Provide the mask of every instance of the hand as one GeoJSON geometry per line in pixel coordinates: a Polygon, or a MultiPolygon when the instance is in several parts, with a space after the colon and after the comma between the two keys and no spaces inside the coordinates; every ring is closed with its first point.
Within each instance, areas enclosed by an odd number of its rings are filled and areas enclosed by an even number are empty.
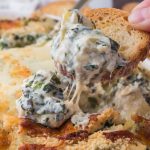
{"type": "Polygon", "coordinates": [[[143,2],[138,5],[138,6],[134,8],[130,15],[128,19],[129,21],[132,25],[134,27],[138,29],[150,32],[150,0],[144,0],[143,2]]]}

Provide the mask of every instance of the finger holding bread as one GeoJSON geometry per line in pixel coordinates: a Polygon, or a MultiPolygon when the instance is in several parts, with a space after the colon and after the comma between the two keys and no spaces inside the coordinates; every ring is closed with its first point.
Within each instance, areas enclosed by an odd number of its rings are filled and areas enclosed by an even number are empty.
{"type": "Polygon", "coordinates": [[[129,19],[129,21],[132,25],[134,28],[145,31],[150,32],[150,2],[149,0],[145,0],[141,3],[138,3],[140,4],[136,6],[131,13],[128,19],[129,19]]]}

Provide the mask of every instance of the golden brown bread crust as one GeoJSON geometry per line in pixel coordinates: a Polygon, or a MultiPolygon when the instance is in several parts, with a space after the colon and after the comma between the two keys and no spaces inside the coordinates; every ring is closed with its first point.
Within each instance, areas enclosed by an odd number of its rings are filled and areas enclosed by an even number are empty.
{"type": "Polygon", "coordinates": [[[130,132],[126,130],[119,130],[119,131],[105,132],[103,132],[103,136],[104,134],[107,140],[108,139],[112,141],[113,142],[114,142],[119,139],[123,139],[127,138],[132,141],[133,140],[136,138],[133,133],[130,132]]]}
{"type": "MultiPolygon", "coordinates": [[[[104,124],[109,121],[112,120],[112,121],[114,125],[118,123],[119,115],[119,113],[113,109],[112,108],[108,108],[110,109],[107,109],[100,114],[92,114],[89,118],[89,122],[84,128],[81,126],[80,126],[75,127],[69,119],[64,125],[57,129],[53,129],[49,128],[46,127],[31,121],[32,120],[26,119],[20,119],[20,132],[21,134],[25,134],[32,137],[49,137],[47,136],[59,138],[60,137],[68,137],[67,135],[77,132],[83,131],[90,134],[94,133],[94,132],[104,128],[104,124]]],[[[75,141],[77,139],[77,135],[76,137],[75,141]]]]}
{"type": "Polygon", "coordinates": [[[3,130],[0,129],[0,149],[3,149],[4,147],[4,149],[8,147],[9,146],[11,141],[10,138],[9,133],[8,135],[7,131],[3,130]]]}
{"type": "Polygon", "coordinates": [[[135,132],[139,139],[145,143],[150,146],[150,120],[149,120],[137,115],[133,116],[132,118],[134,121],[136,125],[135,132]]]}
{"type": "Polygon", "coordinates": [[[20,132],[18,133],[29,135],[27,136],[36,137],[49,137],[47,136],[53,137],[57,137],[72,133],[77,131],[73,125],[70,121],[66,122],[64,125],[57,129],[53,129],[49,128],[46,127],[31,121],[32,120],[26,119],[21,119],[20,122],[20,132]]]}
{"type": "Polygon", "coordinates": [[[0,21],[0,30],[7,30],[15,28],[18,28],[22,26],[22,22],[18,20],[14,20],[16,21],[0,21]]]}
{"type": "Polygon", "coordinates": [[[120,49],[119,51],[122,56],[126,59],[130,61],[138,61],[143,60],[148,52],[148,49],[150,45],[149,40],[150,42],[150,38],[149,34],[142,31],[137,30],[132,27],[128,21],[128,13],[124,11],[118,10],[120,9],[110,8],[103,8],[99,9],[96,9],[88,11],[87,11],[85,15],[90,19],[93,21],[96,26],[96,28],[101,29],[104,34],[116,41],[120,44],[120,49]]]}
{"type": "MultiPolygon", "coordinates": [[[[126,130],[121,130],[119,131],[112,131],[98,132],[93,135],[88,139],[81,142],[81,141],[77,143],[67,142],[66,143],[66,139],[59,139],[61,140],[59,144],[56,146],[45,145],[39,144],[24,144],[19,147],[19,150],[55,150],[70,149],[77,150],[75,149],[80,149],[84,150],[87,149],[91,150],[91,148],[94,149],[99,148],[96,146],[98,142],[98,140],[102,141],[98,144],[102,143],[99,145],[101,150],[105,149],[109,149],[113,147],[115,149],[120,149],[118,148],[129,150],[129,149],[134,150],[129,145],[131,144],[136,145],[136,137],[130,132],[126,130]],[[92,143],[95,141],[93,140],[97,140],[97,143],[92,143]],[[121,144],[125,144],[124,145],[122,148],[121,144]],[[94,146],[88,145],[91,144],[94,146]],[[87,142],[87,146],[86,144],[87,142]],[[96,138],[97,136],[97,139],[96,138]],[[74,147],[71,147],[72,146],[74,147]]],[[[139,150],[139,147],[138,148],[139,150]]]]}
{"type": "Polygon", "coordinates": [[[55,147],[47,147],[44,145],[42,145],[38,144],[40,145],[36,144],[25,144],[21,146],[20,146],[18,150],[57,150],[57,148],[55,147]]]}
{"type": "MultiPolygon", "coordinates": [[[[88,122],[87,126],[85,126],[84,130],[88,131],[89,134],[91,134],[97,131],[102,130],[105,128],[104,125],[104,124],[109,122],[110,120],[112,121],[114,125],[118,124],[119,117],[119,113],[115,110],[111,108],[109,108],[105,110],[100,114],[94,114],[90,115],[89,120],[89,124],[88,122]]],[[[76,128],[79,130],[80,130],[83,128],[81,127],[76,128]]]]}

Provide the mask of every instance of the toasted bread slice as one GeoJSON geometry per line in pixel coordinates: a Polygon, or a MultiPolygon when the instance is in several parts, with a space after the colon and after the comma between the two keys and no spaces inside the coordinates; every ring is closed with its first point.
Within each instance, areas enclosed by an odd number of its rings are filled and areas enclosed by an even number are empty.
{"type": "Polygon", "coordinates": [[[124,11],[118,10],[120,9],[110,8],[105,8],[101,9],[96,9],[88,11],[85,15],[95,23],[96,27],[97,28],[101,30],[102,30],[103,33],[114,40],[119,43],[120,47],[119,53],[120,52],[124,58],[130,61],[142,60],[145,58],[148,51],[148,49],[150,45],[150,38],[149,34],[142,31],[137,30],[132,27],[128,21],[128,13],[124,11]]]}
{"type": "Polygon", "coordinates": [[[96,9],[87,11],[85,14],[91,21],[95,24],[96,28],[100,29],[105,35],[111,38],[117,42],[120,46],[119,52],[123,57],[123,58],[129,62],[130,62],[126,67],[118,71],[117,70],[118,74],[125,74],[129,73],[129,71],[133,69],[133,68],[139,61],[144,60],[147,55],[150,43],[150,37],[148,33],[134,29],[130,24],[128,21],[128,13],[124,11],[118,9],[112,8],[104,8],[100,9],[96,9]]]}

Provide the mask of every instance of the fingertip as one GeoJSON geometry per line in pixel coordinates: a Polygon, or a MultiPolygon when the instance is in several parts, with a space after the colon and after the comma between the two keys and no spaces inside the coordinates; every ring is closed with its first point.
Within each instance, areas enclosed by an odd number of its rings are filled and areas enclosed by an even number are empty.
{"type": "Polygon", "coordinates": [[[133,11],[128,18],[128,20],[132,26],[136,28],[136,29],[140,29],[141,30],[150,32],[150,7],[148,7],[139,9],[133,11]]]}
{"type": "Polygon", "coordinates": [[[144,19],[142,14],[140,10],[135,10],[137,11],[133,11],[128,18],[128,21],[132,24],[134,24],[142,22],[144,19]]]}
{"type": "Polygon", "coordinates": [[[145,20],[139,23],[133,23],[131,24],[134,28],[148,32],[150,32],[150,18],[149,20],[145,20]]]}
{"type": "Polygon", "coordinates": [[[132,11],[133,12],[139,9],[145,8],[150,6],[150,0],[144,0],[144,1],[138,4],[132,11]]]}

